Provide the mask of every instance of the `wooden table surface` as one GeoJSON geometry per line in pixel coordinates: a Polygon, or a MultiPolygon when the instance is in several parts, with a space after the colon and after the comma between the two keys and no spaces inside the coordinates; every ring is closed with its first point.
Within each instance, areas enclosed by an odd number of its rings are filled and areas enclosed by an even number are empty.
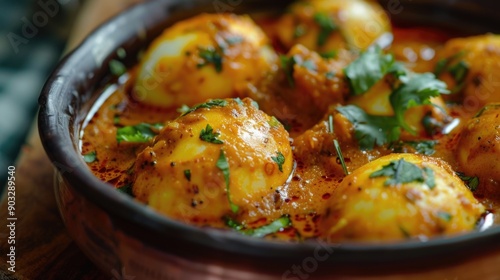
{"type": "MultiPolygon", "coordinates": [[[[6,261],[8,251],[6,223],[7,212],[6,197],[4,196],[0,204],[0,279],[62,279],[66,280],[87,279],[111,279],[103,274],[85,257],[68,235],[59,214],[53,192],[53,168],[42,147],[35,122],[30,136],[20,155],[16,168],[16,273],[11,273],[7,270],[9,266],[6,261]]],[[[480,256],[475,256],[465,261],[423,271],[380,277],[363,277],[362,279],[439,279],[443,280],[482,279],[500,280],[500,251],[494,251],[480,256]]],[[[99,1],[92,0],[87,2],[77,22],[69,44],[69,49],[73,48],[99,23],[136,1],[114,0],[99,1]]],[[[361,279],[356,277],[341,277],[345,279],[361,279]]]]}

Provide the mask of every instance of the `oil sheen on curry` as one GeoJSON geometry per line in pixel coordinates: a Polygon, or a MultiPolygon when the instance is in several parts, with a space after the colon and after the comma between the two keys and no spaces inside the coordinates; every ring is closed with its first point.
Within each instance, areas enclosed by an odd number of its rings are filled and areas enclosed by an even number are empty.
{"type": "MultiPolygon", "coordinates": [[[[128,195],[165,216],[191,225],[234,231],[247,236],[295,241],[318,239],[330,242],[400,242],[413,239],[422,240],[483,230],[500,222],[495,215],[500,199],[500,59],[500,37],[490,34],[456,38],[441,30],[417,27],[394,27],[380,5],[367,1],[313,0],[293,3],[283,15],[270,19],[253,19],[246,15],[204,14],[181,21],[165,30],[143,53],[137,66],[127,71],[118,59],[109,64],[111,71],[120,78],[103,92],[84,125],[81,142],[82,156],[95,175],[117,189],[117,195],[128,195]]],[[[116,52],[121,59],[128,55],[121,49],[116,52]]]]}

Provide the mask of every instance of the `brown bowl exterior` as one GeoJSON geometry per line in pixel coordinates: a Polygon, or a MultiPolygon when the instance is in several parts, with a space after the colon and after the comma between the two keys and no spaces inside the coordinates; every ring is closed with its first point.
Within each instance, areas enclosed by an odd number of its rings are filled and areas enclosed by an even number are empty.
{"type": "MultiPolygon", "coordinates": [[[[55,192],[61,214],[69,232],[83,252],[109,276],[124,279],[305,279],[311,276],[315,279],[331,279],[332,275],[382,275],[399,272],[415,272],[418,278],[430,275],[424,270],[439,266],[448,266],[454,262],[499,249],[500,227],[495,227],[488,230],[450,238],[437,238],[424,243],[413,241],[404,243],[368,245],[358,244],[324,244],[320,242],[310,242],[289,244],[250,238],[228,231],[193,227],[161,216],[97,179],[90,171],[80,155],[78,147],[79,131],[99,88],[109,82],[111,77],[107,66],[109,61],[116,58],[116,49],[123,47],[128,54],[127,67],[137,63],[134,56],[165,28],[177,21],[204,12],[222,12],[215,3],[225,2],[225,12],[245,13],[282,11],[290,1],[244,0],[212,1],[195,0],[191,1],[152,1],[136,6],[106,23],[89,36],[86,41],[64,59],[48,80],[40,97],[39,129],[44,148],[57,169],[55,192]],[[435,260],[431,262],[425,261],[431,257],[435,260]]],[[[383,2],[396,22],[435,25],[457,28],[467,33],[499,32],[500,19],[490,12],[494,5],[486,1],[454,1],[452,7],[449,1],[413,1],[405,4],[400,12],[390,12],[392,0],[383,2]]]]}

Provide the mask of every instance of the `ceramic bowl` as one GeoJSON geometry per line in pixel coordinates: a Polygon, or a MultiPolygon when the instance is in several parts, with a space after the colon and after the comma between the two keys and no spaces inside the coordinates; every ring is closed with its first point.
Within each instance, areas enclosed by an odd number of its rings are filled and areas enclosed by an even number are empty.
{"type": "MultiPolygon", "coordinates": [[[[316,242],[294,243],[281,243],[246,237],[234,232],[194,227],[166,218],[128,197],[119,193],[93,175],[80,155],[78,145],[82,123],[101,88],[112,79],[107,66],[110,60],[115,59],[117,48],[124,48],[128,54],[125,63],[129,67],[137,63],[135,56],[167,27],[178,21],[203,12],[222,12],[219,3],[224,3],[225,12],[243,13],[266,12],[282,12],[290,1],[276,0],[217,0],[213,1],[191,0],[172,0],[168,1],[151,1],[133,7],[102,25],[71,53],[64,58],[48,80],[40,96],[39,131],[46,152],[57,169],[55,192],[60,212],[69,232],[84,253],[104,272],[111,276],[119,275],[124,279],[309,279],[330,279],[332,275],[381,275],[396,271],[408,272],[415,271],[415,264],[419,264],[419,270],[461,261],[499,248],[500,227],[449,238],[437,238],[424,242],[413,241],[394,244],[325,244],[316,242]]],[[[413,24],[458,29],[464,34],[491,32],[500,33],[500,19],[497,15],[499,4],[493,1],[406,1],[389,0],[381,2],[396,24],[413,24]]]]}

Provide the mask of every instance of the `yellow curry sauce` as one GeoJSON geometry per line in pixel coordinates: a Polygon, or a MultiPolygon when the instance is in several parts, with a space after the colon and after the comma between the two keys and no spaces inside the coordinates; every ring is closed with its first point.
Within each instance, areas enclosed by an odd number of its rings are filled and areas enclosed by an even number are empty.
{"type": "MultiPolygon", "coordinates": [[[[368,112],[378,97],[371,99],[369,91],[364,97],[349,97],[350,88],[345,83],[342,70],[358,58],[358,54],[342,50],[327,58],[303,46],[288,46],[278,39],[284,21],[267,20],[258,22],[278,51],[286,52],[287,56],[314,62],[314,69],[293,65],[293,86],[282,67],[271,68],[270,74],[262,79],[251,77],[254,85],[236,90],[231,97],[241,97],[236,101],[227,100],[223,108],[201,108],[179,118],[186,110],[180,112],[178,105],[160,107],[142,102],[133,88],[142,66],[135,67],[121,77],[122,82],[108,88],[94,114],[83,129],[81,145],[82,155],[96,155],[86,162],[97,177],[117,188],[127,189],[140,201],[170,217],[190,224],[242,231],[262,227],[282,217],[288,217],[290,222],[267,236],[290,240],[319,238],[334,242],[349,240],[379,242],[417,238],[424,239],[441,234],[451,235],[476,229],[490,222],[500,202],[500,191],[495,180],[481,177],[472,195],[485,206],[475,203],[471,193],[454,173],[466,171],[457,160],[458,150],[460,145],[462,129],[479,112],[457,103],[437,102],[448,110],[445,115],[433,106],[409,109],[404,116],[417,133],[413,134],[403,131],[399,140],[385,145],[376,145],[371,149],[361,150],[353,130],[352,122],[338,111],[337,106],[354,103],[368,112]],[[255,160],[256,147],[262,144],[262,149],[270,149],[269,138],[276,142],[270,151],[266,162],[253,164],[266,166],[263,175],[256,175],[256,168],[241,171],[240,177],[250,174],[246,181],[265,177],[264,188],[245,196],[234,189],[233,201],[227,199],[229,188],[219,189],[227,183],[220,165],[223,152],[233,173],[255,160]],[[400,160],[400,153],[412,154],[403,158],[424,170],[437,166],[432,176],[437,185],[422,189],[422,184],[409,182],[375,189],[370,184],[384,185],[385,179],[363,173],[366,168],[372,174],[382,167],[400,160]],[[199,141],[198,134],[210,128],[199,120],[209,120],[209,125],[217,127],[212,134],[212,143],[204,143],[203,150],[210,150],[210,163],[199,160],[185,168],[179,160],[165,161],[175,152],[169,148],[185,137],[199,141]],[[273,136],[252,145],[230,146],[231,136],[241,118],[253,119],[255,115],[254,129],[273,136]],[[157,136],[153,140],[143,143],[117,142],[117,128],[141,124],[161,124],[165,128],[151,129],[157,136]],[[436,141],[431,158],[417,155],[417,148],[402,142],[436,141]],[[215,177],[219,192],[216,199],[204,192],[202,184],[207,180],[196,181],[196,176],[215,177]],[[157,184],[178,185],[174,191],[163,192],[161,196],[147,196],[157,184]],[[440,123],[440,129],[434,133],[421,123],[426,116],[432,116],[431,120],[440,123]],[[374,161],[388,154],[383,165],[373,167],[374,161]],[[219,169],[204,169],[204,164],[218,165],[219,169]],[[182,204],[174,210],[161,210],[177,203],[182,204]],[[289,131],[289,143],[282,143],[286,139],[285,128],[289,131]],[[190,134],[173,135],[177,131],[190,131],[190,134]],[[259,109],[253,107],[251,99],[257,101],[259,109]],[[222,120],[222,115],[233,116],[228,120],[222,120]],[[153,179],[163,182],[148,185],[153,179]],[[357,174],[346,178],[346,172],[357,174]],[[375,217],[369,217],[372,211],[377,211],[375,217]],[[371,204],[371,196],[378,197],[371,204]],[[214,137],[223,144],[214,143],[214,137]],[[230,154],[233,147],[235,155],[230,154]]],[[[444,31],[425,28],[393,28],[394,41],[386,53],[391,53],[409,69],[417,73],[434,72],[445,44],[450,38],[444,31]]],[[[206,69],[187,53],[194,69],[206,69]]],[[[222,96],[203,96],[188,106],[222,96]]],[[[386,85],[381,82],[370,91],[383,91],[386,85]]],[[[260,52],[246,58],[268,65],[257,58],[260,52]]],[[[202,76],[188,82],[204,84],[202,76]]],[[[468,174],[461,179],[473,181],[475,174],[468,174]]],[[[443,77],[450,89],[452,82],[443,77]]]]}

